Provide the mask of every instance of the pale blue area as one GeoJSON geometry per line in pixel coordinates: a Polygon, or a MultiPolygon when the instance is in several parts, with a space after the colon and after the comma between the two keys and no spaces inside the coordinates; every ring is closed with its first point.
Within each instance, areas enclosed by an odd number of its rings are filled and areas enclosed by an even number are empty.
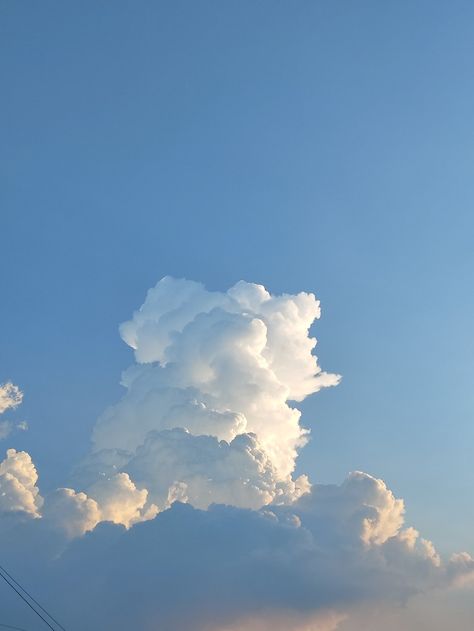
{"type": "Polygon", "coordinates": [[[354,1],[112,2],[4,2],[0,3],[1,140],[0,144],[1,380],[11,378],[25,389],[25,403],[13,417],[29,421],[30,432],[15,435],[0,445],[29,449],[38,465],[43,489],[63,483],[71,466],[86,451],[91,427],[101,410],[120,396],[119,375],[132,358],[116,329],[142,301],[146,290],[166,273],[201,280],[210,288],[224,289],[241,278],[265,284],[273,292],[315,291],[323,303],[323,319],[315,329],[322,367],[344,374],[343,384],[304,403],[305,423],[313,428],[313,441],[300,458],[299,469],[320,482],[338,482],[353,468],[382,476],[407,503],[409,520],[445,550],[474,547],[473,386],[474,84],[474,4],[469,1],[354,1]]]}

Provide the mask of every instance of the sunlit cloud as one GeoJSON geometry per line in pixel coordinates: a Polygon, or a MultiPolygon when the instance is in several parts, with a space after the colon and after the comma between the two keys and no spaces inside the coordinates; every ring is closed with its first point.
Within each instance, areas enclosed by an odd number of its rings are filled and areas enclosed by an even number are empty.
{"type": "Polygon", "coordinates": [[[14,409],[20,405],[23,399],[23,393],[18,386],[9,381],[3,384],[0,384],[0,414],[2,414],[6,411],[10,409],[14,409]]]}
{"type": "MultiPolygon", "coordinates": [[[[474,575],[474,561],[466,552],[444,559],[429,540],[405,521],[405,505],[382,480],[360,471],[350,473],[340,485],[322,485],[294,472],[298,455],[310,433],[302,424],[298,403],[321,389],[337,385],[341,377],[322,370],[314,353],[316,342],[309,329],[320,316],[320,302],[310,293],[273,296],[261,285],[240,282],[226,292],[209,292],[199,283],[166,277],[150,290],[142,306],[119,328],[123,340],[133,349],[135,362],[122,373],[123,396],[100,415],[93,430],[91,452],[73,468],[73,486],[41,494],[35,465],[27,452],[9,449],[0,467],[1,554],[29,568],[43,567],[43,591],[60,590],[63,597],[58,607],[70,629],[166,629],[170,631],[334,631],[352,612],[402,604],[417,595],[469,583],[474,575]]],[[[4,411],[20,404],[22,392],[11,383],[2,386],[4,411]]]]}

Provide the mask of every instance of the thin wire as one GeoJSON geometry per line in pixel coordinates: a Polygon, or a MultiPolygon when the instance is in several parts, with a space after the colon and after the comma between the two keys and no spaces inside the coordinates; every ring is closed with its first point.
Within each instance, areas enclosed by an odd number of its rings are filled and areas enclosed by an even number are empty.
{"type": "Polygon", "coordinates": [[[16,631],[26,631],[25,629],[14,626],[9,625],[0,623],[0,628],[10,629],[16,631]]]}
{"type": "Polygon", "coordinates": [[[30,594],[7,570],[0,565],[0,571],[7,575],[11,579],[30,599],[34,603],[51,619],[62,631],[66,631],[64,627],[30,594]]]}
{"type": "Polygon", "coordinates": [[[1,571],[0,576],[20,597],[35,613],[39,616],[52,631],[56,631],[52,625],[45,619],[21,593],[8,579],[1,571]]]}

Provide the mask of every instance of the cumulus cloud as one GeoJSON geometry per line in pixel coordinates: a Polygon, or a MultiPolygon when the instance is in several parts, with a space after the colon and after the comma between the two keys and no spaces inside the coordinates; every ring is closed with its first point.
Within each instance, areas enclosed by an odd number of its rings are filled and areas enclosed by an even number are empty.
{"type": "Polygon", "coordinates": [[[180,484],[184,499],[199,508],[206,508],[213,503],[223,503],[256,509],[273,501],[292,501],[310,489],[306,476],[301,476],[294,481],[290,478],[281,480],[276,473],[273,465],[254,434],[241,434],[228,443],[209,436],[195,436],[185,430],[178,428],[149,434],[144,444],[138,448],[134,457],[126,467],[136,482],[147,486],[151,496],[158,506],[167,506],[169,492],[176,484],[180,484]]]}
{"type": "Polygon", "coordinates": [[[59,488],[47,496],[43,512],[44,520],[50,524],[51,528],[56,529],[60,531],[70,538],[78,537],[89,531],[93,530],[97,524],[101,521],[101,512],[97,503],[94,499],[90,498],[83,492],[77,492],[73,489],[69,488],[59,488]]]}
{"type": "Polygon", "coordinates": [[[300,412],[290,404],[339,381],[339,377],[322,371],[313,352],[316,340],[309,336],[309,328],[320,315],[320,304],[312,294],[272,296],[260,285],[240,282],[227,292],[209,292],[200,283],[166,277],[150,290],[142,307],[120,328],[122,337],[135,351],[136,363],[123,373],[122,380],[126,392],[122,400],[105,411],[98,421],[93,434],[95,460],[103,449],[108,455],[112,449],[130,452],[130,468],[145,488],[152,488],[162,507],[172,484],[179,483],[186,487],[190,501],[203,508],[213,501],[226,502],[255,509],[274,500],[293,500],[310,487],[304,477],[296,480],[292,477],[298,450],[306,443],[308,431],[300,425],[300,412]]]}
{"type": "Polygon", "coordinates": [[[154,518],[159,510],[155,504],[147,505],[148,493],[146,489],[139,490],[131,480],[128,474],[124,473],[117,473],[113,477],[100,479],[91,486],[88,491],[89,496],[95,500],[100,508],[100,521],[108,521],[128,527],[137,522],[154,518]]]}
{"type": "Polygon", "coordinates": [[[314,486],[311,492],[289,506],[277,506],[256,511],[215,505],[204,511],[185,504],[176,503],[154,519],[125,530],[120,526],[103,524],[71,544],[53,566],[48,567],[48,585],[62,595],[59,612],[70,630],[111,628],[121,631],[137,628],[151,631],[157,628],[180,631],[251,631],[289,628],[295,631],[330,630],[354,609],[362,607],[402,604],[409,598],[432,589],[441,589],[474,575],[474,560],[466,555],[443,562],[421,542],[415,531],[388,526],[387,517],[393,509],[393,496],[380,480],[358,474],[339,486],[314,486]],[[364,526],[368,513],[383,537],[367,539],[364,526]],[[346,511],[344,497],[351,508],[346,511]]]}
{"type": "Polygon", "coordinates": [[[17,386],[10,381],[0,385],[0,414],[3,414],[6,410],[10,409],[14,409],[20,405],[23,399],[23,393],[18,386],[17,386]]]}
{"type": "MultiPolygon", "coordinates": [[[[18,386],[15,385],[11,382],[0,384],[0,415],[7,411],[16,409],[21,403],[23,399],[23,393],[18,386]]],[[[2,420],[0,423],[0,440],[7,438],[15,429],[24,431],[24,430],[28,429],[26,422],[14,422],[10,420],[2,420]]]]}
{"type": "MultiPolygon", "coordinates": [[[[362,472],[352,472],[341,485],[312,485],[306,476],[294,476],[297,453],[307,440],[308,430],[302,426],[297,403],[322,388],[337,385],[340,376],[322,371],[314,352],[316,342],[309,329],[320,316],[320,305],[313,294],[272,296],[262,285],[240,282],[226,292],[209,292],[199,283],[166,277],[150,290],[143,305],[120,328],[121,337],[134,351],[135,362],[122,374],[123,397],[100,415],[93,432],[91,453],[73,470],[74,488],[60,488],[42,498],[38,491],[36,470],[28,454],[10,449],[0,467],[1,554],[9,558],[13,551],[45,579],[35,587],[48,599],[48,589],[61,594],[59,612],[70,629],[166,629],[170,631],[333,631],[347,616],[361,608],[402,603],[420,593],[468,583],[474,575],[474,560],[465,552],[444,561],[431,543],[405,522],[403,500],[396,498],[383,481],[362,472]]],[[[10,383],[5,396],[14,402],[20,395],[10,383]]]]}
{"type": "Polygon", "coordinates": [[[0,463],[0,512],[3,514],[8,513],[18,514],[22,516],[38,517],[41,506],[43,501],[39,493],[39,489],[36,485],[38,479],[38,475],[35,467],[29,454],[23,451],[19,452],[14,449],[9,449],[6,454],[6,458],[0,463]]]}
{"type": "Polygon", "coordinates": [[[129,527],[137,522],[154,518],[159,510],[154,504],[147,504],[148,490],[138,490],[126,473],[117,473],[111,477],[98,479],[95,483],[91,485],[87,492],[78,492],[70,488],[60,488],[49,494],[45,499],[42,515],[50,524],[52,528],[58,529],[68,538],[78,537],[94,529],[98,523],[105,521],[123,525],[129,527]]]}
{"type": "Polygon", "coordinates": [[[312,495],[302,499],[299,504],[301,512],[321,530],[318,536],[331,537],[331,546],[340,539],[346,543],[352,539],[357,542],[361,541],[368,545],[375,544],[381,544],[398,533],[404,521],[404,505],[403,500],[395,498],[392,492],[388,489],[383,481],[362,472],[352,472],[341,485],[318,485],[314,487],[312,495]]]}

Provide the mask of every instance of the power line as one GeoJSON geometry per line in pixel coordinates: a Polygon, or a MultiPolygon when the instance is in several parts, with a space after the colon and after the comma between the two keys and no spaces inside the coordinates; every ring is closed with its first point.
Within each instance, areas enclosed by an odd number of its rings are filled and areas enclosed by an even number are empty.
{"type": "Polygon", "coordinates": [[[5,629],[9,629],[15,631],[26,631],[25,629],[14,626],[9,625],[0,623],[0,628],[5,629]]]}
{"type": "Polygon", "coordinates": [[[45,619],[21,593],[14,585],[14,584],[10,582],[2,572],[0,572],[0,576],[20,597],[33,611],[35,613],[43,620],[52,631],[55,631],[54,627],[45,619]]]}
{"type": "MultiPolygon", "coordinates": [[[[50,631],[56,631],[52,625],[48,621],[29,601],[17,588],[14,583],[22,590],[28,595],[28,591],[27,593],[20,584],[11,577],[11,581],[6,577],[10,576],[7,572],[0,567],[0,576],[18,595],[37,616],[42,619],[45,624],[52,630],[50,631]]],[[[52,621],[56,622],[45,609],[38,605],[52,621]]],[[[63,627],[60,628],[64,629],[63,627]]]]}
{"type": "Polygon", "coordinates": [[[28,597],[31,601],[39,607],[62,631],[66,631],[64,627],[39,603],[22,585],[18,583],[12,575],[4,568],[0,564],[0,571],[7,575],[9,579],[15,583],[28,597]]]}

